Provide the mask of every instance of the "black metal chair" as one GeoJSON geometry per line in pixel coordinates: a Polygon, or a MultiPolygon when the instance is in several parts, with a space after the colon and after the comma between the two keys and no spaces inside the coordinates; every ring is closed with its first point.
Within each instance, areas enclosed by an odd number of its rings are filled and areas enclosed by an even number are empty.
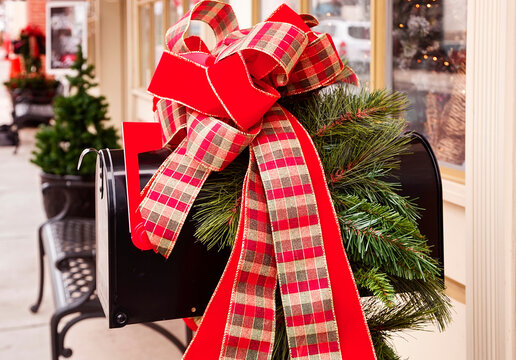
{"type": "Polygon", "coordinates": [[[80,189],[85,190],[94,188],[94,182],[67,182],[58,184],[43,184],[42,189],[43,193],[53,190],[62,190],[66,196],[61,212],[45,222],[40,227],[38,233],[40,272],[38,297],[36,303],[30,308],[35,314],[39,309],[42,300],[44,284],[44,258],[46,257],[49,263],[49,274],[53,290],[55,310],[50,322],[52,359],[57,359],[61,356],[69,357],[72,353],[71,349],[64,347],[64,339],[69,329],[79,321],[89,318],[104,316],[96,292],[95,265],[95,220],[91,218],[76,218],[68,217],[71,202],[69,192],[73,189],[80,189]],[[69,321],[60,330],[60,323],[63,317],[72,314],[78,315],[69,321]]]}
{"type": "MultiPolygon", "coordinates": [[[[39,310],[43,298],[45,257],[49,264],[49,275],[53,291],[55,310],[50,320],[52,359],[56,360],[61,356],[68,357],[72,356],[72,350],[65,347],[64,342],[67,333],[71,327],[82,320],[93,318],[105,317],[97,292],[96,273],[96,224],[94,218],[84,218],[70,217],[72,206],[73,191],[81,190],[86,191],[93,189],[95,185],[93,182],[65,182],[54,184],[45,183],[42,187],[42,193],[59,190],[65,194],[65,200],[59,213],[42,224],[39,229],[38,236],[40,271],[38,296],[35,304],[31,306],[30,310],[35,313],[39,310]],[[75,313],[73,318],[62,325],[62,318],[75,313]]],[[[181,351],[186,351],[186,345],[160,325],[148,321],[141,324],[156,331],[168,339],[181,351]]],[[[187,333],[187,340],[191,339],[191,333],[187,333]]]]}

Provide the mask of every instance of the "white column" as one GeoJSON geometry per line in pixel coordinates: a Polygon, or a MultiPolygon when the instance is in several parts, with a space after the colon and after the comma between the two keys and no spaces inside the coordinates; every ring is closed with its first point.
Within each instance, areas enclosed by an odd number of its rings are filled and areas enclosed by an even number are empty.
{"type": "Polygon", "coordinates": [[[468,0],[468,11],[466,145],[466,176],[467,198],[466,203],[467,235],[467,282],[466,287],[468,359],[489,360],[514,359],[516,355],[515,323],[516,319],[515,303],[515,228],[516,220],[515,189],[516,169],[515,162],[516,78],[516,0],[468,0]]]}
{"type": "Polygon", "coordinates": [[[99,53],[100,63],[96,70],[100,79],[99,86],[101,94],[105,95],[109,104],[109,110],[108,114],[111,119],[111,125],[121,129],[121,122],[126,120],[125,106],[127,87],[127,83],[125,79],[126,56],[125,41],[126,36],[125,32],[125,1],[117,0],[99,0],[97,3],[98,8],[99,26],[99,36],[97,37],[99,53]]]}

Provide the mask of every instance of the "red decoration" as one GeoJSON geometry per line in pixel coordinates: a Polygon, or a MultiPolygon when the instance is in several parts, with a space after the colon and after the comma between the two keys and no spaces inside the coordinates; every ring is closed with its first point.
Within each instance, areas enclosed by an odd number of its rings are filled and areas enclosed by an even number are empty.
{"type": "MultiPolygon", "coordinates": [[[[155,116],[162,125],[167,145],[175,148],[144,189],[139,211],[130,203],[133,241],[141,248],[150,243],[155,250],[168,257],[197,194],[211,171],[221,171],[246,147],[250,147],[250,163],[243,187],[243,196],[238,233],[232,253],[220,282],[207,308],[199,329],[185,355],[185,359],[216,359],[269,358],[272,351],[275,326],[275,292],[277,282],[281,293],[291,358],[306,358],[313,356],[330,359],[375,359],[374,352],[349,264],[344,251],[338,223],[319,158],[311,139],[299,122],[276,102],[279,97],[311,91],[339,80],[344,69],[330,36],[309,30],[316,23],[312,17],[302,17],[283,4],[264,22],[249,30],[239,30],[231,6],[214,1],[202,1],[167,32],[168,51],[163,54],[149,88],[155,96],[155,116]],[[199,37],[185,37],[191,20],[205,21],[214,31],[219,45],[210,53],[199,37]],[[140,215],[146,232],[140,231],[140,215]]],[[[353,73],[346,81],[357,80],[353,73]]]]}

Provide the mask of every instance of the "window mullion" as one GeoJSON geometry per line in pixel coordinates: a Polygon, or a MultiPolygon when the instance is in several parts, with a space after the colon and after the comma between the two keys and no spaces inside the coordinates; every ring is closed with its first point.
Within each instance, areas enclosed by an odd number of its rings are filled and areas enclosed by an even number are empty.
{"type": "Polygon", "coordinates": [[[148,13],[149,19],[149,47],[150,47],[148,52],[149,60],[149,68],[151,76],[152,77],[154,73],[155,61],[154,46],[155,42],[154,35],[154,25],[155,27],[154,20],[154,2],[148,2],[150,3],[146,5],[149,9],[148,13]]]}
{"type": "Polygon", "coordinates": [[[384,88],[386,84],[385,73],[386,45],[386,20],[387,8],[386,1],[382,0],[372,0],[371,3],[371,55],[370,70],[371,88],[376,89],[384,88]]]}

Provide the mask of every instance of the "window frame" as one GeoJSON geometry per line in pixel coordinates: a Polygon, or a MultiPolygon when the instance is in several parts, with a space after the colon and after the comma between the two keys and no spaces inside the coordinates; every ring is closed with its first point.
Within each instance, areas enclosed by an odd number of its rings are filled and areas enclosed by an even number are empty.
{"type": "MultiPolygon", "coordinates": [[[[371,35],[371,42],[372,46],[371,53],[371,81],[373,89],[393,88],[392,79],[392,53],[387,51],[387,49],[392,49],[392,30],[391,26],[392,22],[392,0],[371,0],[371,24],[372,28],[371,35]]],[[[462,170],[438,162],[441,178],[461,185],[465,185],[466,169],[462,170]]]]}
{"type": "MultiPolygon", "coordinates": [[[[162,3],[162,32],[164,35],[170,26],[171,26],[169,12],[169,2],[172,0],[136,0],[134,3],[134,12],[136,20],[136,26],[137,54],[135,67],[137,70],[136,83],[134,87],[137,89],[142,89],[146,86],[143,83],[144,75],[141,70],[141,59],[140,54],[144,54],[143,50],[145,46],[142,42],[142,32],[140,27],[141,21],[140,9],[143,7],[148,7],[149,35],[149,46],[154,46],[156,40],[154,36],[155,31],[154,10],[154,3],[162,3]]],[[[149,68],[147,70],[150,72],[151,78],[154,73],[155,67],[155,55],[153,50],[150,47],[147,52],[148,56],[148,64],[149,68]]],[[[189,8],[190,0],[182,0],[181,6],[183,10],[189,8]]]]}
{"type": "Polygon", "coordinates": [[[89,54],[88,55],[88,63],[94,65],[96,70],[95,73],[97,82],[100,82],[100,40],[99,42],[100,27],[99,14],[100,0],[88,0],[88,10],[87,21],[88,35],[87,37],[89,54]],[[91,44],[90,41],[90,36],[92,36],[91,39],[91,44]],[[92,32],[93,29],[93,35],[92,32]]]}

